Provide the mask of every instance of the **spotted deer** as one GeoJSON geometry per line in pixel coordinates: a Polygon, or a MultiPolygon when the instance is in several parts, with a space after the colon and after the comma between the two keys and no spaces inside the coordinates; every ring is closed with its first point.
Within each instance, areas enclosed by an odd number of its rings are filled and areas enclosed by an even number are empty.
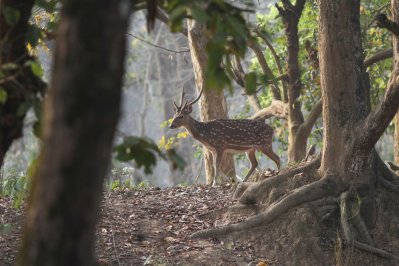
{"type": "Polygon", "coordinates": [[[204,145],[212,152],[213,158],[213,163],[215,171],[214,182],[219,175],[219,168],[222,157],[225,152],[232,153],[246,153],[251,163],[251,167],[248,173],[243,180],[245,182],[251,175],[258,165],[255,153],[257,150],[262,152],[276,163],[279,170],[280,168],[280,157],[276,155],[272,149],[272,143],[273,129],[268,125],[262,121],[258,120],[242,119],[220,119],[204,122],[198,121],[191,117],[192,107],[200,98],[202,94],[202,89],[197,98],[189,102],[184,100],[185,93],[183,88],[181,95],[180,106],[173,101],[175,113],[170,128],[173,129],[180,127],[185,127],[193,137],[204,145]]]}

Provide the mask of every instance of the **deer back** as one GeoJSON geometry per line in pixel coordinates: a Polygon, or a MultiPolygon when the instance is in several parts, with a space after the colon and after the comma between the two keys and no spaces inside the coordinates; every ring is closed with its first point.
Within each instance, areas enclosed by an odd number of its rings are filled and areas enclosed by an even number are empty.
{"type": "Polygon", "coordinates": [[[253,147],[260,147],[271,143],[273,134],[273,129],[262,121],[245,119],[219,119],[206,122],[202,122],[199,131],[201,136],[199,140],[209,145],[205,146],[232,148],[230,149],[238,149],[242,148],[245,149],[253,147]]]}

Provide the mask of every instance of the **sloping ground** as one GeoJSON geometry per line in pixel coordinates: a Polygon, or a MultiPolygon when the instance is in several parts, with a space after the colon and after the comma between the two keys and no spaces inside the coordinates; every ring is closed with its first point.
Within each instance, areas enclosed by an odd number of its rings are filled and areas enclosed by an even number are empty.
{"type": "MultiPolygon", "coordinates": [[[[239,221],[245,217],[229,214],[216,217],[203,217],[202,214],[231,205],[232,188],[228,186],[218,187],[194,186],[196,187],[162,189],[154,188],[105,192],[101,213],[102,218],[98,226],[96,252],[100,265],[266,265],[396,265],[394,262],[354,250],[350,247],[341,247],[338,235],[338,228],[333,219],[320,224],[316,205],[309,205],[286,214],[268,226],[249,233],[238,234],[220,239],[189,240],[188,236],[197,230],[239,221]]],[[[16,252],[20,241],[23,211],[12,209],[8,199],[0,199],[0,233],[0,265],[12,265],[15,261],[16,252]]],[[[386,218],[383,223],[372,232],[377,246],[385,248],[392,252],[398,251],[399,227],[397,219],[388,222],[386,218]]],[[[387,199],[380,204],[399,205],[397,200],[387,200],[395,194],[387,193],[387,199]]],[[[396,213],[399,218],[398,206],[389,213],[380,213],[378,220],[396,213]]]]}

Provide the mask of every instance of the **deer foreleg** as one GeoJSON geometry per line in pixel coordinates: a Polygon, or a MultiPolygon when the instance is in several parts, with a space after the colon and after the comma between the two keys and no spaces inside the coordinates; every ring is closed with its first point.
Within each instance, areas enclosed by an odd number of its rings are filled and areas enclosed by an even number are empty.
{"type": "Polygon", "coordinates": [[[220,165],[223,155],[223,151],[215,151],[217,152],[212,152],[213,161],[214,169],[214,176],[212,186],[215,186],[217,182],[218,181],[216,181],[219,176],[219,173],[220,165]]]}

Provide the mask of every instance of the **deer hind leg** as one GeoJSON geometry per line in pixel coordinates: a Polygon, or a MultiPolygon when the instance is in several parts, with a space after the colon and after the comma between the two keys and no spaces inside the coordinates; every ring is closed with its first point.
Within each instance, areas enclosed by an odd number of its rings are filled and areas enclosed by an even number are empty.
{"type": "Polygon", "coordinates": [[[247,156],[251,163],[251,167],[248,173],[243,180],[243,182],[246,182],[247,180],[251,175],[254,171],[258,165],[258,164],[255,153],[257,151],[255,150],[249,150],[251,151],[247,152],[247,156]]]}
{"type": "Polygon", "coordinates": [[[275,162],[277,166],[278,170],[280,170],[281,165],[279,156],[276,154],[274,152],[271,145],[272,144],[264,146],[261,149],[262,153],[263,153],[275,162]]]}

